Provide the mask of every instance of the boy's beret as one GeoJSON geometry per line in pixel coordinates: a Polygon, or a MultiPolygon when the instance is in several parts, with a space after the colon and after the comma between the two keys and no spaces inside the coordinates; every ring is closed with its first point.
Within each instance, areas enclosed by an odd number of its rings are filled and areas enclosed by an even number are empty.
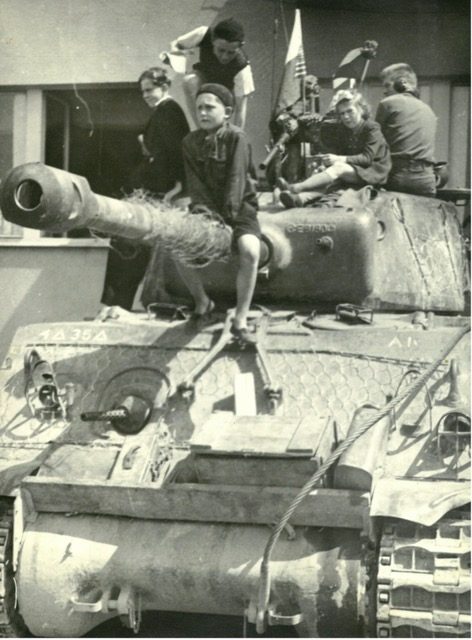
{"type": "Polygon", "coordinates": [[[215,83],[206,83],[201,86],[197,93],[197,96],[204,93],[210,93],[214,95],[219,98],[222,103],[227,107],[234,107],[234,99],[233,95],[229,89],[222,85],[215,83]]]}

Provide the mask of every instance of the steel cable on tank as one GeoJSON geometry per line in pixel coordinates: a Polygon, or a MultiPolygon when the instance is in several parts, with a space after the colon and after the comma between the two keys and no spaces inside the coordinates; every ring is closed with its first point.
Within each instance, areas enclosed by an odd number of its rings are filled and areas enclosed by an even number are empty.
{"type": "Polygon", "coordinates": [[[257,629],[259,633],[263,631],[264,622],[259,621],[259,616],[264,616],[268,609],[270,594],[270,577],[269,564],[272,552],[281,534],[293,514],[299,505],[307,496],[316,484],[347,449],[376,423],[388,414],[409,396],[418,391],[456,345],[470,330],[470,325],[459,330],[439,355],[410,386],[408,386],[369,419],[364,422],[357,430],[345,439],[305,484],[274,528],[265,547],[260,570],[260,581],[258,599],[258,612],[257,629]]]}
{"type": "MultiPolygon", "coordinates": [[[[409,374],[414,374],[417,376],[421,375],[421,371],[416,368],[409,368],[401,377],[396,389],[394,396],[395,397],[397,396],[403,382],[409,374]]],[[[432,431],[432,408],[433,406],[431,393],[429,388],[427,384],[425,384],[426,394],[428,401],[430,431],[432,431]]],[[[392,412],[393,420],[393,428],[397,430],[397,426],[395,408],[392,412]]]]}

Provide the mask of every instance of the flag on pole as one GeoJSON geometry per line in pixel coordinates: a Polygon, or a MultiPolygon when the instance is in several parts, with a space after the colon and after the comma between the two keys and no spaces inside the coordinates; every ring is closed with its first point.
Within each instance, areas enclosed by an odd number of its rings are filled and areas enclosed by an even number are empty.
{"type": "Polygon", "coordinates": [[[362,46],[351,50],[345,55],[333,77],[333,89],[336,91],[342,89],[355,89],[358,79],[362,85],[365,78],[370,61],[376,56],[378,45],[376,41],[370,40],[366,40],[362,46]]]}
{"type": "Polygon", "coordinates": [[[275,107],[274,114],[276,116],[284,110],[296,103],[301,97],[301,79],[307,74],[303,45],[300,10],[296,8],[295,13],[295,18],[286,58],[283,76],[275,107]]]}
{"type": "Polygon", "coordinates": [[[358,74],[358,66],[359,62],[358,59],[362,52],[362,48],[359,47],[348,52],[341,62],[333,78],[333,89],[336,91],[340,89],[354,89],[356,85],[356,78],[358,74]]]}

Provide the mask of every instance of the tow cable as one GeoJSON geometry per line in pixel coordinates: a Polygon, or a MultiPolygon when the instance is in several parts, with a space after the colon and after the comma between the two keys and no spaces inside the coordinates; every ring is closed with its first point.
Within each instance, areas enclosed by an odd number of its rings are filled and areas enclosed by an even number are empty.
{"type": "Polygon", "coordinates": [[[271,585],[271,581],[269,564],[273,550],[281,534],[293,514],[299,505],[307,496],[316,484],[348,448],[374,425],[410,396],[417,392],[457,344],[470,330],[470,325],[461,328],[453,337],[437,358],[417,377],[411,385],[407,387],[382,408],[374,414],[355,431],[345,439],[305,484],[274,528],[264,550],[260,571],[260,580],[258,594],[258,602],[255,608],[251,602],[245,613],[249,621],[256,624],[256,631],[260,634],[266,631],[268,619],[270,625],[270,609],[269,605],[271,585]]]}

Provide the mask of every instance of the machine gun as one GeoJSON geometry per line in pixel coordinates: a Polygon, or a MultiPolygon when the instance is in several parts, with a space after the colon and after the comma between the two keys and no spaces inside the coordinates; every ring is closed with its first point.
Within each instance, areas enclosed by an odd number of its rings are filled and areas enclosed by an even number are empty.
{"type": "Polygon", "coordinates": [[[272,139],[274,143],[268,154],[260,164],[260,169],[267,170],[274,159],[278,156],[282,156],[286,145],[292,141],[303,142],[314,142],[318,129],[317,125],[321,119],[319,112],[319,89],[318,80],[315,76],[309,75],[303,79],[301,85],[300,98],[288,109],[276,115],[269,124],[272,139]]]}
{"type": "Polygon", "coordinates": [[[338,134],[339,126],[337,121],[330,112],[323,117],[318,113],[306,113],[296,116],[290,112],[284,112],[270,122],[271,135],[276,141],[268,154],[258,167],[266,172],[267,180],[271,183],[270,175],[274,173],[274,164],[279,163],[290,162],[290,157],[293,153],[296,163],[301,156],[299,145],[305,143],[309,144],[309,153],[304,155],[305,165],[303,173],[307,173],[316,156],[326,151],[332,145],[334,137],[338,134]]]}
{"type": "Polygon", "coordinates": [[[299,126],[298,119],[287,112],[286,112],[279,115],[273,123],[273,128],[280,132],[278,136],[276,136],[276,141],[263,161],[259,164],[259,169],[266,170],[277,154],[283,154],[285,144],[291,140],[299,131],[299,126]]]}

